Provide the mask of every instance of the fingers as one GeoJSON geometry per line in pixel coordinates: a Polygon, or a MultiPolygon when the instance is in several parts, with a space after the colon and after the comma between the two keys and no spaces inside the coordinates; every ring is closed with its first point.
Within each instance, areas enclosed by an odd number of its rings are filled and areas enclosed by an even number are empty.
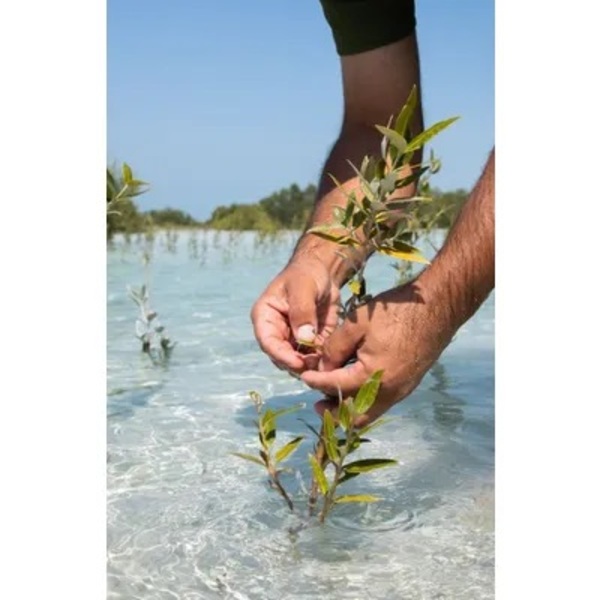
{"type": "Polygon", "coordinates": [[[318,291],[314,278],[298,276],[286,282],[286,288],[287,296],[290,300],[288,312],[289,320],[293,335],[296,340],[314,341],[318,325],[317,307],[318,299],[318,291]]]}
{"type": "Polygon", "coordinates": [[[364,338],[364,332],[362,327],[360,327],[357,321],[345,321],[343,325],[333,331],[329,337],[323,343],[321,363],[321,370],[326,371],[331,371],[346,364],[349,360],[355,356],[364,338]]]}
{"type": "Polygon", "coordinates": [[[330,396],[338,399],[340,392],[343,397],[355,394],[362,384],[367,380],[369,375],[364,366],[361,362],[355,362],[346,367],[339,368],[331,371],[305,371],[301,376],[302,381],[311,388],[317,389],[330,396]]]}
{"type": "Polygon", "coordinates": [[[275,297],[260,298],[252,310],[251,315],[255,336],[261,348],[277,365],[290,370],[298,371],[305,368],[304,362],[292,346],[289,340],[289,329],[285,315],[287,308],[284,302],[275,297]]]}

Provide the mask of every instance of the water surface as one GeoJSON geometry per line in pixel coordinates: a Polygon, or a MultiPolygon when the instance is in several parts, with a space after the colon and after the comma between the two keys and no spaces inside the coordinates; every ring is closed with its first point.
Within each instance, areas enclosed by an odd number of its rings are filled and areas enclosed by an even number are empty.
{"type": "MultiPolygon", "coordinates": [[[[288,532],[301,522],[266,485],[261,468],[228,455],[233,451],[255,452],[254,411],[247,394],[251,389],[260,392],[270,407],[281,407],[301,402],[307,405],[299,414],[283,418],[280,425],[281,439],[306,430],[296,417],[318,424],[311,405],[320,396],[275,368],[256,346],[249,318],[250,306],[288,258],[296,235],[284,234],[276,240],[261,241],[255,234],[204,233],[159,236],[148,246],[142,237],[127,243],[119,239],[108,253],[108,390],[107,455],[108,598],[118,599],[360,599],[493,599],[494,563],[494,304],[493,294],[474,318],[465,325],[417,390],[388,413],[395,419],[375,432],[363,455],[397,458],[400,466],[363,476],[347,484],[347,493],[362,491],[383,497],[377,505],[346,505],[337,509],[326,526],[309,526],[293,536],[288,532]],[[141,352],[134,328],[138,309],[127,295],[127,285],[139,286],[146,281],[150,285],[151,303],[177,345],[169,366],[154,365],[141,352]],[[141,264],[144,250],[152,255],[147,269],[141,264]]],[[[396,278],[389,259],[376,259],[368,270],[373,291],[384,290],[396,278]]],[[[290,489],[300,498],[309,478],[305,458],[311,444],[305,444],[290,462],[303,476],[288,480],[290,489]]]]}

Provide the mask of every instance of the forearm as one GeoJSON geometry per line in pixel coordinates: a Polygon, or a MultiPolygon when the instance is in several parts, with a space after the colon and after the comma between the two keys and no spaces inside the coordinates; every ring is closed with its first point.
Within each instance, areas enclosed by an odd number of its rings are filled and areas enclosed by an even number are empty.
{"type": "Polygon", "coordinates": [[[494,150],[492,150],[480,179],[468,198],[448,236],[445,244],[430,266],[419,278],[417,283],[419,291],[424,295],[424,301],[431,304],[433,309],[440,318],[441,331],[450,336],[474,314],[493,289],[495,282],[495,246],[494,191],[495,169],[494,150]]]}
{"type": "MultiPolygon", "coordinates": [[[[308,227],[332,222],[334,206],[346,206],[346,196],[336,188],[328,174],[334,175],[344,186],[344,191],[349,192],[358,187],[358,181],[348,161],[359,167],[365,155],[375,155],[380,153],[381,136],[375,128],[375,124],[386,125],[390,117],[396,114],[408,97],[414,84],[420,89],[418,48],[416,34],[412,34],[396,42],[368,51],[341,58],[344,105],[344,114],[342,130],[325,163],[319,186],[316,204],[308,227]]],[[[340,285],[348,279],[353,269],[352,263],[339,257],[340,247],[333,243],[304,233],[291,260],[300,259],[307,254],[320,257],[340,285]]],[[[416,135],[422,130],[423,122],[420,101],[410,126],[412,135],[416,135]]],[[[363,261],[368,257],[364,250],[356,257],[358,261],[363,261]]],[[[411,195],[414,190],[406,188],[402,194],[411,195]]],[[[415,155],[414,159],[417,163],[420,157],[415,155]]],[[[359,201],[362,194],[357,193],[359,201]]]]}
{"type": "MultiPolygon", "coordinates": [[[[377,153],[381,138],[375,128],[362,125],[354,126],[345,126],[334,144],[326,161],[319,182],[315,206],[307,225],[307,230],[311,227],[332,222],[335,206],[345,207],[347,201],[346,194],[359,188],[358,179],[347,161],[359,166],[364,155],[377,153]],[[337,188],[330,176],[330,173],[343,184],[343,191],[337,188]]],[[[305,232],[300,239],[292,257],[292,261],[308,256],[317,257],[324,263],[339,285],[343,284],[351,275],[353,260],[358,267],[367,257],[364,249],[358,249],[355,256],[350,259],[349,251],[334,243],[305,232]],[[347,258],[343,258],[340,254],[344,254],[347,258]]]]}

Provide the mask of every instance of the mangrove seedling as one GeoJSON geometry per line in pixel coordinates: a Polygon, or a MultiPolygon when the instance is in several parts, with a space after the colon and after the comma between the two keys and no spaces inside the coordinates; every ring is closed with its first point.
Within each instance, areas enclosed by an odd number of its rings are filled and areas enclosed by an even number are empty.
{"type": "MultiPolygon", "coordinates": [[[[348,462],[348,457],[365,443],[370,441],[363,435],[384,423],[386,419],[379,419],[366,426],[359,428],[354,425],[356,417],[366,413],[375,401],[383,372],[378,370],[360,389],[355,398],[340,400],[337,424],[330,410],[325,412],[321,434],[310,424],[304,423],[317,437],[314,453],[307,456],[313,473],[313,483],[308,500],[308,516],[315,515],[318,503],[322,499],[318,519],[322,524],[334,505],[355,502],[377,502],[379,498],[366,494],[337,494],[338,487],[345,482],[363,473],[395,465],[395,460],[380,458],[371,458],[348,462]],[[338,424],[343,433],[339,437],[336,432],[338,424]],[[328,470],[332,472],[328,478],[328,470]]],[[[277,417],[297,411],[302,405],[276,410],[267,409],[263,411],[264,403],[260,395],[253,391],[250,396],[255,405],[259,418],[255,422],[258,434],[260,448],[258,454],[235,452],[231,454],[266,468],[269,484],[284,500],[290,511],[295,512],[295,503],[281,481],[280,475],[289,470],[281,465],[297,450],[304,438],[301,434],[275,449],[277,434],[277,417]]]]}
{"type": "Polygon", "coordinates": [[[149,293],[146,285],[142,285],[139,290],[130,287],[128,291],[131,298],[139,308],[140,312],[135,324],[136,337],[142,342],[142,352],[147,354],[155,364],[166,364],[171,356],[176,343],[171,341],[166,332],[165,328],[158,319],[158,314],[150,307],[149,300],[149,293]]]}
{"type": "Polygon", "coordinates": [[[277,418],[285,414],[293,413],[303,407],[303,405],[294,406],[289,408],[276,410],[267,409],[263,411],[264,403],[260,395],[254,391],[249,393],[258,413],[258,420],[254,421],[257,428],[260,446],[258,455],[234,452],[234,455],[264,467],[268,474],[270,486],[280,494],[291,511],[294,511],[294,503],[281,482],[280,475],[287,470],[281,466],[298,448],[305,436],[297,436],[275,450],[277,418]]]}

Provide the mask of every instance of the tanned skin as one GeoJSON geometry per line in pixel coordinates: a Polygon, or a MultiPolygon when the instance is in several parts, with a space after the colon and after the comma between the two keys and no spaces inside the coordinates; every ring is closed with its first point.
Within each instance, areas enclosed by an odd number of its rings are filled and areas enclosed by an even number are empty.
{"type": "MultiPolygon", "coordinates": [[[[266,289],[254,305],[251,316],[258,344],[276,365],[300,376],[306,384],[334,398],[317,402],[316,409],[321,413],[326,407],[335,410],[339,393],[353,395],[375,370],[384,369],[384,375],[377,401],[363,419],[363,423],[372,421],[413,391],[459,329],[476,311],[494,287],[494,155],[492,151],[480,180],[469,196],[443,247],[430,266],[414,281],[402,287],[388,290],[357,309],[340,327],[336,327],[340,288],[352,274],[352,262],[339,257],[340,246],[307,233],[302,236],[288,264],[266,289]],[[297,339],[315,341],[323,346],[321,360],[312,363],[296,350],[297,339]],[[349,359],[357,360],[345,367],[349,359]]],[[[344,118],[340,133],[324,166],[314,210],[308,227],[332,221],[333,207],[346,205],[345,195],[333,185],[327,173],[335,175],[347,191],[359,186],[347,160],[359,165],[364,155],[378,153],[381,137],[373,125],[386,123],[404,103],[414,84],[420,89],[417,41],[414,35],[387,46],[341,59],[344,99],[344,118]]],[[[411,127],[414,136],[423,128],[420,104],[411,127]]],[[[414,193],[414,188],[402,190],[407,197],[414,193]]],[[[368,260],[364,254],[358,260],[368,260]]]]}

